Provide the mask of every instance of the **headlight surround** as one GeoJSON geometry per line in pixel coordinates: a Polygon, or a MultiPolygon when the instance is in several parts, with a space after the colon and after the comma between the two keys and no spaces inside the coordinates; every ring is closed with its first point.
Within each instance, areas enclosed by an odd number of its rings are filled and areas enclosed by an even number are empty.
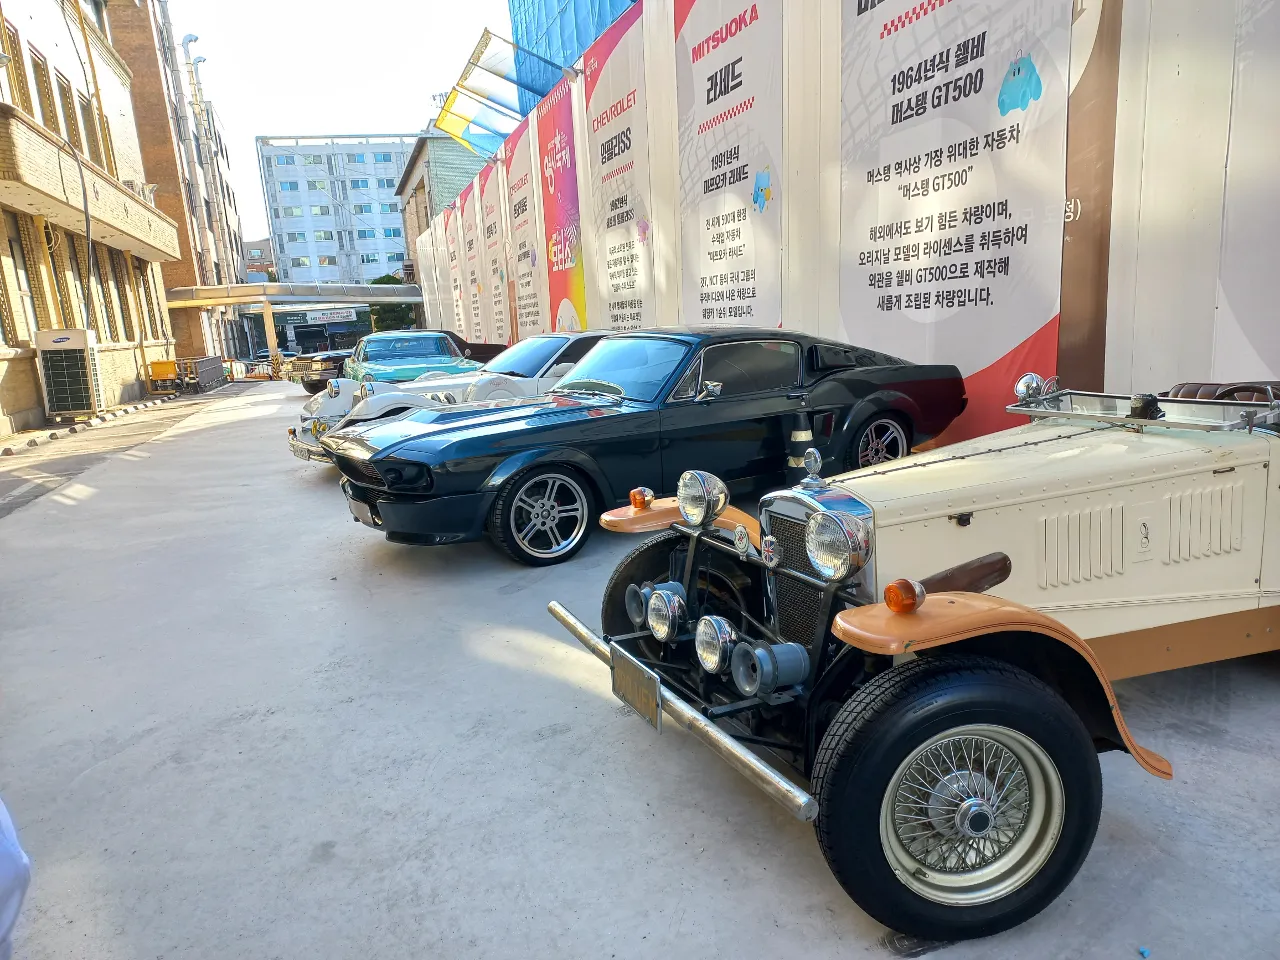
{"type": "Polygon", "coordinates": [[[701,526],[714,521],[727,507],[729,500],[727,485],[717,477],[707,472],[693,470],[684,472],[678,481],[677,494],[678,507],[683,518],[692,525],[701,526]]]}
{"type": "Polygon", "coordinates": [[[709,614],[698,621],[695,636],[695,650],[699,663],[708,674],[719,674],[728,667],[732,653],[738,639],[736,632],[727,619],[709,614]]]}
{"type": "Polygon", "coordinates": [[[326,389],[328,396],[332,398],[336,398],[340,395],[341,389],[335,378],[329,380],[326,389]]]}
{"type": "Polygon", "coordinates": [[[367,381],[361,383],[357,393],[357,402],[367,399],[375,394],[372,381],[367,381]]]}
{"type": "Polygon", "coordinates": [[[864,518],[840,511],[826,511],[813,514],[806,523],[805,538],[806,551],[809,561],[823,578],[829,581],[840,581],[863,568],[872,556],[874,542],[872,524],[864,518]]]}
{"type": "Polygon", "coordinates": [[[661,642],[667,642],[673,640],[686,616],[686,604],[680,584],[669,582],[655,587],[649,598],[646,611],[647,624],[653,636],[661,642]]]}

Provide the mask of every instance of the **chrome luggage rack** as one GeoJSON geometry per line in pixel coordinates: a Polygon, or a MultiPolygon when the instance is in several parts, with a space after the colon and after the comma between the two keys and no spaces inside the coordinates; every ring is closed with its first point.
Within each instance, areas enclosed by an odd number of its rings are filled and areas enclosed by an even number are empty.
{"type": "Polygon", "coordinates": [[[1216,431],[1243,430],[1250,432],[1256,427],[1280,427],[1280,399],[1269,402],[1181,399],[1144,395],[1133,396],[1070,390],[1053,390],[1042,395],[1029,395],[1006,408],[1007,413],[1037,418],[1059,418],[1111,423],[1139,430],[1154,427],[1216,431]]]}

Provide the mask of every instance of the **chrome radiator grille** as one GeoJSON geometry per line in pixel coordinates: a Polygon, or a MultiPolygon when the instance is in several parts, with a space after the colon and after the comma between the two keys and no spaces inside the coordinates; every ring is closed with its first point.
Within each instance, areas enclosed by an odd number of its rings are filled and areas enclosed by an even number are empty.
{"type": "MultiPolygon", "coordinates": [[[[822,591],[788,577],[782,577],[770,574],[777,613],[777,629],[782,639],[810,647],[819,625],[822,591]]],[[[805,547],[805,523],[769,511],[766,515],[768,531],[777,540],[781,550],[779,569],[788,569],[821,579],[809,561],[805,547]]]]}

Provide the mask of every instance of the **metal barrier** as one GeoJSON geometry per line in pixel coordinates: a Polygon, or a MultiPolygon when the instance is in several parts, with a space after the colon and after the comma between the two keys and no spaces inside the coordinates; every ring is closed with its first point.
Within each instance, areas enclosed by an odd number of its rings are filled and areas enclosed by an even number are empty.
{"type": "Polygon", "coordinates": [[[221,357],[208,356],[196,358],[180,358],[177,362],[179,379],[183,390],[189,392],[204,392],[227,383],[227,375],[221,357]]]}

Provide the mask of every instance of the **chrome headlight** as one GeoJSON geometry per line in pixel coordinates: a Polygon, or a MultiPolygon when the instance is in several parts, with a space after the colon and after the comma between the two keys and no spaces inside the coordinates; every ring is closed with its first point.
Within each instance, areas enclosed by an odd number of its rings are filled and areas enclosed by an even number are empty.
{"type": "Polygon", "coordinates": [[[375,388],[372,381],[362,382],[358,390],[357,401],[365,400],[371,397],[375,394],[375,388]]]}
{"type": "Polygon", "coordinates": [[[649,598],[647,606],[647,624],[654,637],[662,642],[673,640],[686,616],[686,605],[683,589],[679,583],[669,582],[656,586],[649,598]]]}
{"type": "Polygon", "coordinates": [[[340,387],[336,379],[330,379],[327,385],[326,392],[332,398],[337,398],[341,392],[340,387]]]}
{"type": "Polygon", "coordinates": [[[839,511],[814,513],[806,523],[805,536],[806,552],[810,561],[819,574],[829,581],[839,581],[862,569],[871,557],[873,550],[873,533],[871,523],[863,518],[839,511]]]}
{"type": "Polygon", "coordinates": [[[710,523],[724,511],[729,501],[728,490],[723,481],[708,472],[694,470],[684,472],[678,481],[677,500],[680,513],[688,523],[698,526],[710,523]]]}
{"type": "Polygon", "coordinates": [[[727,619],[717,616],[704,616],[698,622],[695,637],[695,648],[698,661],[705,671],[710,674],[719,674],[729,665],[731,655],[737,640],[737,633],[727,619]]]}

